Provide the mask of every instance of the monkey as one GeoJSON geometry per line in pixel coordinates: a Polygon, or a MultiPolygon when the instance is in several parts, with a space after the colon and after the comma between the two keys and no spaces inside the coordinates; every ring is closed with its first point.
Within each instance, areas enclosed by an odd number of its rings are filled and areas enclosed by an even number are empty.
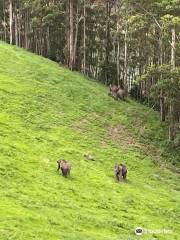
{"type": "Polygon", "coordinates": [[[122,164],[119,165],[122,167],[122,176],[125,181],[127,177],[127,169],[126,165],[122,164]]]}
{"type": "Polygon", "coordinates": [[[117,93],[115,92],[110,92],[109,91],[108,96],[112,96],[111,97],[115,99],[113,100],[118,100],[117,93]]]}
{"type": "Polygon", "coordinates": [[[117,92],[109,92],[108,95],[112,97],[113,98],[115,99],[113,100],[120,100],[118,99],[123,100],[125,100],[127,95],[125,90],[120,88],[117,92]]]}
{"type": "Polygon", "coordinates": [[[123,84],[117,85],[111,85],[110,83],[109,87],[109,91],[108,96],[112,96],[111,97],[115,99],[113,100],[120,100],[118,99],[122,100],[126,100],[127,94],[127,86],[124,86],[123,88],[123,84]]]}
{"type": "Polygon", "coordinates": [[[125,100],[127,94],[125,90],[120,88],[117,92],[116,94],[117,96],[116,95],[117,99],[125,100]]]}
{"type": "Polygon", "coordinates": [[[109,87],[110,92],[117,92],[120,88],[119,84],[118,86],[116,85],[111,85],[111,83],[109,87]]]}
{"type": "Polygon", "coordinates": [[[95,161],[94,157],[88,153],[86,154],[84,154],[84,158],[87,160],[95,161]]]}
{"type": "Polygon", "coordinates": [[[118,164],[115,164],[114,168],[114,172],[115,180],[120,181],[120,180],[122,177],[122,173],[121,169],[120,169],[118,164]]]}
{"type": "Polygon", "coordinates": [[[122,179],[126,180],[127,176],[127,169],[125,165],[123,164],[118,164],[116,163],[114,167],[115,178],[118,182],[124,180],[122,179]]]}
{"type": "Polygon", "coordinates": [[[125,99],[127,95],[127,91],[124,89],[119,85],[117,86],[118,85],[113,85],[113,87],[110,83],[108,96],[112,96],[111,97],[115,99],[113,100],[120,100],[118,99],[124,100],[125,100],[125,99]]]}
{"type": "Polygon", "coordinates": [[[65,177],[70,176],[70,172],[71,168],[70,164],[65,160],[58,160],[57,163],[58,163],[58,167],[57,171],[59,171],[61,168],[62,175],[65,177]]]}

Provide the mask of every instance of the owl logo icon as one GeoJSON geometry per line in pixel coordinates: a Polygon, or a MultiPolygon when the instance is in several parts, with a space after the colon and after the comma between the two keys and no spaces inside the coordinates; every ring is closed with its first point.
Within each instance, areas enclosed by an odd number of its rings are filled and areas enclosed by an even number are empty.
{"type": "Polygon", "coordinates": [[[141,236],[143,233],[143,228],[141,227],[136,227],[135,232],[135,233],[137,236],[141,236]]]}

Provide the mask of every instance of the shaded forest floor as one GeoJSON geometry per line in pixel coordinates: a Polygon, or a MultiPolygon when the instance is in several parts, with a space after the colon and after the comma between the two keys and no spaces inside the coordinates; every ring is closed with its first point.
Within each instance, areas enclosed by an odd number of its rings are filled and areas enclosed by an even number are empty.
{"type": "Polygon", "coordinates": [[[116,240],[137,239],[134,233],[134,229],[139,226],[151,230],[164,229],[173,231],[168,234],[144,234],[141,239],[174,239],[178,240],[180,235],[179,212],[180,197],[179,188],[179,175],[166,168],[166,162],[176,160],[178,156],[166,148],[165,140],[166,132],[166,126],[160,123],[158,113],[131,100],[124,102],[117,102],[107,96],[107,89],[96,82],[85,79],[82,75],[67,70],[50,61],[0,42],[0,183],[0,240],[22,240],[26,239],[49,240],[116,240]],[[122,162],[128,165],[128,179],[126,183],[119,184],[114,182],[113,173],[114,162],[122,162]],[[56,161],[60,158],[68,159],[72,165],[71,179],[65,179],[56,172],[56,161]],[[96,157],[94,162],[84,161],[83,154],[89,151],[96,157]]]}

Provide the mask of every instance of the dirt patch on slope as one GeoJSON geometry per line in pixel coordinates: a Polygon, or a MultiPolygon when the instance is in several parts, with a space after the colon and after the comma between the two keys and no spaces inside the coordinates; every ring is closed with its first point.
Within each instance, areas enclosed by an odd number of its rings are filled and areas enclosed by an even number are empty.
{"type": "Polygon", "coordinates": [[[116,126],[108,126],[107,129],[106,137],[111,139],[114,143],[117,143],[123,145],[127,145],[127,146],[131,145],[135,145],[135,140],[132,138],[124,127],[123,125],[119,124],[116,126]]]}
{"type": "Polygon", "coordinates": [[[73,123],[72,128],[74,130],[80,133],[84,133],[87,132],[87,126],[89,122],[87,119],[83,118],[81,119],[77,122],[73,123]]]}

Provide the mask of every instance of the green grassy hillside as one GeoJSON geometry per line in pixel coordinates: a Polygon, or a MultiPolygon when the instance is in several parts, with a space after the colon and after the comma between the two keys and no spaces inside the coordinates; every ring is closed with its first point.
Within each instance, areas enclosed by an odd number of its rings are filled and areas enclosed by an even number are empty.
{"type": "Polygon", "coordinates": [[[179,212],[180,199],[178,175],[165,168],[163,161],[161,145],[166,134],[166,126],[161,126],[158,113],[148,108],[129,100],[128,102],[116,102],[107,96],[107,89],[94,81],[86,80],[82,75],[67,70],[50,61],[0,42],[0,199],[0,240],[114,240],[139,239],[134,233],[134,228],[140,226],[150,230],[170,230],[171,234],[155,233],[144,234],[140,239],[178,240],[180,235],[179,212]],[[113,176],[113,167],[115,162],[122,162],[128,165],[128,182],[119,184],[115,182],[113,176]],[[72,165],[71,179],[65,179],[56,172],[56,161],[60,158],[68,159],[72,165]],[[97,160],[89,162],[84,160],[83,155],[89,151],[94,155],[97,160]],[[130,140],[134,144],[129,144],[130,140]]]}

